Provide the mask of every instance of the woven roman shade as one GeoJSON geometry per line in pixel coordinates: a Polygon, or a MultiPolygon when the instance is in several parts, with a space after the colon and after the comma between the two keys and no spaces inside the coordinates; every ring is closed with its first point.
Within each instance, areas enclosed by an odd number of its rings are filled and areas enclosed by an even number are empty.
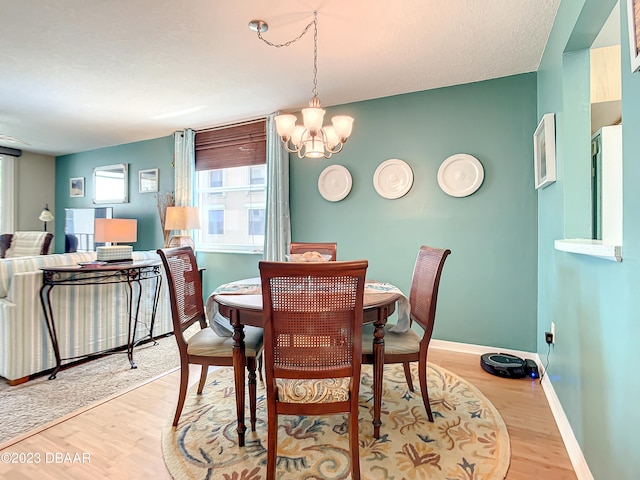
{"type": "Polygon", "coordinates": [[[241,166],[266,164],[266,119],[259,120],[199,131],[195,134],[195,167],[196,171],[220,169],[241,166]]]}

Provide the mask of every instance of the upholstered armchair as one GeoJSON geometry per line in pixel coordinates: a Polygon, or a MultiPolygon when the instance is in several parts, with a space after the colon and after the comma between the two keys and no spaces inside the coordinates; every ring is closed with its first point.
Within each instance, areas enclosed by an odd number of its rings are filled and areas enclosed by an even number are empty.
{"type": "Polygon", "coordinates": [[[53,235],[51,233],[36,231],[23,231],[12,234],[4,234],[0,235],[0,258],[10,258],[30,256],[43,255],[48,254],[53,235]]]}

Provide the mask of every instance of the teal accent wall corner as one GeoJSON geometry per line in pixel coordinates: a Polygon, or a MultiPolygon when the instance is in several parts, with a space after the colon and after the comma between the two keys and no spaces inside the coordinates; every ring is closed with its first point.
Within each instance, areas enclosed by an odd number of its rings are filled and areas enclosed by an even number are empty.
{"type": "Polygon", "coordinates": [[[113,207],[113,217],[118,218],[137,218],[137,242],[131,245],[137,250],[149,250],[163,247],[163,236],[157,209],[156,193],[139,193],[138,175],[140,170],[155,168],[159,168],[159,192],[170,192],[174,191],[174,170],[171,164],[174,152],[174,143],[172,135],[160,138],[104,148],[56,157],[56,228],[54,240],[56,253],[64,253],[65,246],[64,221],[66,208],[91,208],[99,206],[113,207]],[[93,201],[93,168],[120,163],[128,164],[128,203],[105,204],[95,205],[93,201]],[[70,197],[69,179],[76,177],[85,177],[85,197],[70,197]]]}
{"type": "Polygon", "coordinates": [[[594,478],[599,479],[611,478],[629,480],[637,478],[640,464],[634,448],[640,416],[633,401],[640,393],[640,381],[633,371],[640,332],[640,324],[637,320],[640,302],[637,292],[640,285],[640,218],[637,214],[640,203],[640,194],[636,184],[640,174],[640,139],[636,133],[640,127],[640,73],[630,73],[626,1],[621,1],[622,93],[624,190],[623,195],[623,262],[617,263],[587,256],[553,250],[553,241],[585,230],[582,208],[590,209],[590,202],[580,201],[581,191],[588,192],[583,167],[588,162],[589,148],[578,124],[591,121],[577,116],[580,110],[587,116],[589,111],[581,104],[585,101],[571,89],[583,84],[584,80],[567,81],[575,72],[566,70],[583,61],[589,47],[616,2],[612,0],[578,0],[561,3],[538,73],[538,117],[547,112],[556,112],[558,181],[538,193],[538,354],[546,359],[548,348],[544,341],[544,332],[555,321],[556,342],[549,355],[548,375],[594,478]]]}

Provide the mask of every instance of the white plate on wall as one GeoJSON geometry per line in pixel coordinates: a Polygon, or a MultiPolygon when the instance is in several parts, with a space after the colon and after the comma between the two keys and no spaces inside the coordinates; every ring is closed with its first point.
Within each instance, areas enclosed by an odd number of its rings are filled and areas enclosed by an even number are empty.
{"type": "Polygon", "coordinates": [[[396,159],[390,159],[381,163],[374,172],[373,180],[374,186],[378,194],[387,199],[396,199],[405,195],[411,188],[413,181],[413,173],[409,165],[402,160],[396,159]]]}
{"type": "Polygon", "coordinates": [[[446,193],[451,196],[458,197],[465,197],[471,195],[480,188],[484,178],[484,172],[483,167],[479,160],[468,154],[456,154],[449,157],[443,161],[439,168],[437,177],[440,188],[446,193]]]}
{"type": "Polygon", "coordinates": [[[320,193],[326,200],[334,202],[344,199],[349,193],[352,187],[352,178],[350,173],[346,167],[337,164],[329,166],[322,171],[318,179],[318,188],[320,193]]]}

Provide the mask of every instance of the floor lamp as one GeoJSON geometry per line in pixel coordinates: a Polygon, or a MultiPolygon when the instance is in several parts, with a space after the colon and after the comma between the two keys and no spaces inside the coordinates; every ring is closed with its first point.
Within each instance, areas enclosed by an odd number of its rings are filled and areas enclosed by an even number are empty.
{"type": "Polygon", "coordinates": [[[40,221],[44,222],[44,230],[46,233],[47,229],[47,222],[50,222],[54,220],[54,217],[52,213],[49,209],[47,203],[44,208],[40,214],[39,219],[40,221]]]}

